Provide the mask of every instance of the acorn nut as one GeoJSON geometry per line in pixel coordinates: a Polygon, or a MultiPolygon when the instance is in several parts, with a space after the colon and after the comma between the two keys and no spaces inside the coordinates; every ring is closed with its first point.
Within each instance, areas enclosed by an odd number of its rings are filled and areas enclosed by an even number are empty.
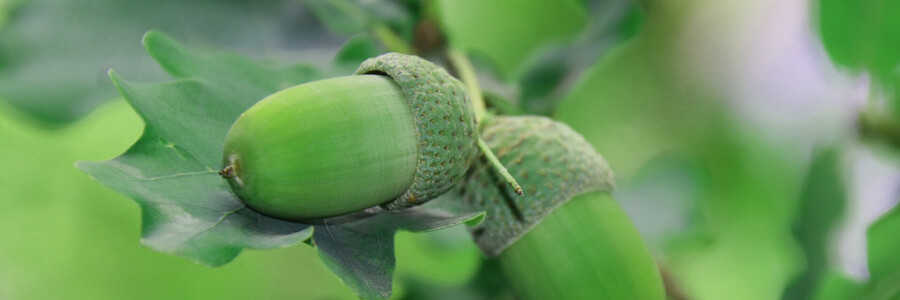
{"type": "Polygon", "coordinates": [[[477,152],[477,126],[471,102],[464,86],[440,67],[415,56],[389,53],[364,61],[354,75],[311,82],[289,88],[268,96],[244,112],[232,125],[224,145],[224,168],[220,173],[227,181],[235,195],[247,206],[265,215],[292,221],[299,221],[344,215],[378,205],[386,209],[401,209],[421,204],[447,191],[463,178],[477,152]]]}

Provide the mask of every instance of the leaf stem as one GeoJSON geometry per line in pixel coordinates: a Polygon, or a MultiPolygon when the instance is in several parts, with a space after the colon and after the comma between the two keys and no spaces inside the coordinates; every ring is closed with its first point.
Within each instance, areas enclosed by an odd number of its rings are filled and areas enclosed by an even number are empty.
{"type": "Polygon", "coordinates": [[[514,191],[518,196],[524,196],[524,193],[521,187],[513,177],[509,173],[507,169],[502,165],[494,154],[481,138],[479,136],[478,141],[478,146],[484,154],[488,161],[491,165],[514,191]]]}
{"type": "Polygon", "coordinates": [[[463,51],[451,47],[448,51],[448,56],[452,65],[456,70],[462,82],[467,86],[476,116],[476,121],[480,121],[484,116],[486,112],[486,108],[480,85],[478,81],[476,73],[473,66],[463,51]]]}
{"type": "Polygon", "coordinates": [[[384,23],[379,23],[372,28],[373,32],[378,39],[384,44],[388,51],[406,54],[414,54],[413,47],[384,23]]]}
{"type": "Polygon", "coordinates": [[[869,76],[869,82],[868,93],[865,105],[864,112],[870,114],[874,114],[879,112],[879,109],[881,97],[881,83],[879,82],[879,78],[870,73],[869,76]]]}
{"type": "Polygon", "coordinates": [[[900,147],[900,123],[894,118],[884,113],[868,111],[865,111],[859,115],[859,131],[862,136],[871,138],[875,140],[881,141],[894,146],[895,147],[900,147]]]}
{"type": "MultiPolygon", "coordinates": [[[[900,121],[890,112],[885,112],[883,100],[883,85],[876,76],[870,75],[870,82],[868,94],[865,106],[859,114],[858,125],[858,130],[861,136],[871,138],[878,141],[884,142],[895,147],[900,148],[900,121]]],[[[892,107],[888,109],[897,109],[892,107]]]]}
{"type": "MultiPolygon", "coordinates": [[[[474,68],[464,52],[458,49],[452,48],[448,48],[447,52],[451,63],[457,72],[460,79],[467,87],[476,117],[476,121],[480,123],[487,117],[485,104],[480,85],[474,68]]],[[[492,167],[519,196],[524,196],[524,192],[513,176],[511,176],[506,168],[499,161],[491,149],[485,143],[480,136],[477,141],[480,150],[485,156],[492,167]]]]}

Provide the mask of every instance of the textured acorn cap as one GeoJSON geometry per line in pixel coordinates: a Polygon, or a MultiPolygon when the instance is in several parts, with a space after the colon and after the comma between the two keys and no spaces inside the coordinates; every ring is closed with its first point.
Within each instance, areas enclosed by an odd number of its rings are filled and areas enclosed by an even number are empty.
{"type": "Polygon", "coordinates": [[[582,136],[564,124],[542,117],[499,117],[487,122],[481,134],[486,143],[525,190],[525,197],[519,197],[482,161],[477,161],[462,188],[464,205],[475,211],[487,211],[483,222],[471,229],[475,241],[485,254],[498,257],[502,269],[519,299],[665,299],[665,290],[654,259],[627,214],[609,194],[613,187],[613,175],[608,164],[582,136]]]}
{"type": "Polygon", "coordinates": [[[502,183],[487,163],[479,162],[474,165],[471,174],[462,187],[465,203],[471,210],[482,210],[487,212],[485,219],[480,225],[472,229],[474,239],[483,252],[489,256],[497,256],[505,249],[514,243],[535,226],[546,216],[576,196],[595,191],[611,191],[613,187],[613,174],[608,164],[582,136],[564,124],[547,118],[534,116],[514,117],[497,116],[485,125],[481,135],[485,142],[494,152],[499,160],[518,181],[524,189],[525,197],[520,197],[508,186],[502,183]]]}
{"type": "Polygon", "coordinates": [[[356,72],[358,74],[380,74],[391,77],[401,89],[411,109],[415,124],[417,140],[419,145],[417,157],[416,173],[409,189],[398,198],[384,205],[388,209],[400,209],[422,204],[448,191],[464,177],[478,151],[476,146],[478,135],[474,111],[465,86],[458,80],[449,75],[445,70],[423,59],[413,56],[395,53],[389,53],[364,61],[356,72]]]}
{"type": "Polygon", "coordinates": [[[418,144],[412,115],[399,87],[390,79],[384,76],[364,75],[335,78],[308,83],[283,90],[267,97],[243,113],[231,127],[224,146],[224,163],[227,167],[223,172],[234,192],[247,206],[263,214],[287,220],[300,220],[335,216],[364,209],[400,197],[411,185],[416,171],[418,144]]]}

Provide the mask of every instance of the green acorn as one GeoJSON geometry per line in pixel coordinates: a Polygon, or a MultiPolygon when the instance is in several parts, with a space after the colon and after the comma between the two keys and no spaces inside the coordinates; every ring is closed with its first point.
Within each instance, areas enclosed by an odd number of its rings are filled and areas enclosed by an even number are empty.
{"type": "Polygon", "coordinates": [[[497,257],[514,290],[521,299],[665,299],[665,293],[658,268],[636,229],[624,211],[609,194],[613,187],[613,176],[607,163],[582,136],[564,124],[542,117],[527,116],[523,117],[498,117],[485,123],[481,136],[497,158],[525,187],[525,197],[517,197],[515,191],[500,182],[486,162],[475,163],[470,175],[461,186],[465,206],[471,210],[487,212],[484,221],[470,230],[476,242],[488,257],[497,257]]]}
{"type": "Polygon", "coordinates": [[[298,221],[343,215],[378,205],[388,209],[401,209],[423,203],[447,191],[463,178],[477,152],[477,126],[471,103],[463,85],[444,70],[418,57],[389,53],[363,62],[355,75],[312,82],[289,88],[268,96],[244,112],[231,127],[224,145],[224,168],[220,174],[226,178],[233,192],[249,207],[263,214],[282,219],[298,221]]]}

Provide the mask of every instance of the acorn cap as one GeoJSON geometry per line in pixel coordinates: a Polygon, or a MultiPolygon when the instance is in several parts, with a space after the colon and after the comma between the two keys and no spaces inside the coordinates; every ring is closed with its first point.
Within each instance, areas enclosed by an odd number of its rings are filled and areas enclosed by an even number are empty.
{"type": "Polygon", "coordinates": [[[471,101],[464,85],[441,68],[423,59],[413,56],[394,53],[389,53],[364,61],[356,72],[358,74],[379,74],[389,76],[400,88],[410,107],[415,124],[418,147],[416,170],[412,184],[400,197],[382,206],[388,209],[400,209],[422,204],[446,192],[463,178],[477,152],[477,125],[471,101]]]}
{"type": "Polygon", "coordinates": [[[500,267],[519,299],[665,299],[665,289],[654,258],[626,213],[610,194],[613,189],[613,175],[608,164],[582,136],[564,124],[542,117],[501,117],[485,123],[482,137],[509,171],[525,189],[525,197],[517,197],[509,186],[495,179],[494,173],[480,161],[473,166],[472,174],[463,187],[464,203],[469,209],[487,211],[483,222],[470,230],[474,238],[485,255],[498,257],[500,267]]]}
{"type": "Polygon", "coordinates": [[[524,189],[525,197],[519,197],[512,188],[500,181],[487,163],[478,161],[461,188],[466,207],[474,211],[486,211],[485,220],[471,230],[474,238],[480,249],[488,256],[497,256],[508,247],[513,244],[555,210],[576,196],[595,191],[610,191],[614,188],[612,171],[608,164],[583,137],[565,124],[543,117],[530,116],[516,117],[499,116],[485,124],[481,136],[510,174],[516,178],[524,189]]]}

